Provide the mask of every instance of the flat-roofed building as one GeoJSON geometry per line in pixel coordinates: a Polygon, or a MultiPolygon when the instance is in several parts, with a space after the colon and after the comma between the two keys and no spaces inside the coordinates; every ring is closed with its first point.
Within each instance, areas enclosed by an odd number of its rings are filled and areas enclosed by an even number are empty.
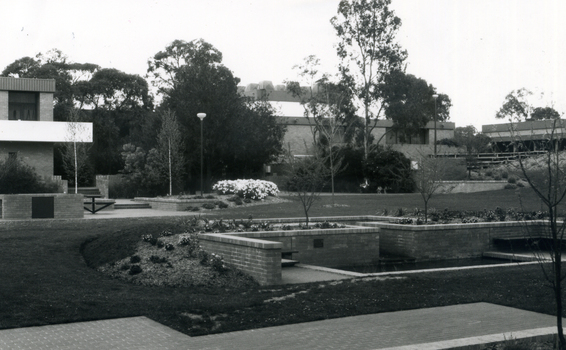
{"type": "Polygon", "coordinates": [[[566,120],[562,119],[550,119],[548,120],[533,120],[522,122],[482,125],[482,133],[490,137],[492,146],[494,152],[540,151],[545,150],[548,145],[548,141],[552,137],[560,150],[566,149],[566,120]]]}
{"type": "Polygon", "coordinates": [[[51,179],[54,171],[53,160],[53,154],[54,144],[60,142],[93,142],[93,136],[92,123],[80,123],[58,122],[53,120],[53,96],[56,89],[55,79],[39,79],[0,77],[0,158],[16,157],[35,168],[36,172],[45,179],[51,179]]]}

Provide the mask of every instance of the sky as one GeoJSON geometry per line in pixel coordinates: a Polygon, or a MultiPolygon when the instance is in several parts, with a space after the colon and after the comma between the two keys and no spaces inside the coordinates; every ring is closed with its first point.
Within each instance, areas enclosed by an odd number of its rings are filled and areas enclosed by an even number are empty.
{"type": "MultiPolygon", "coordinates": [[[[292,68],[309,55],[316,55],[322,62],[322,71],[336,75],[338,62],[335,47],[338,40],[329,21],[337,12],[339,0],[90,0],[4,0],[0,17],[0,70],[20,58],[46,52],[54,48],[61,50],[72,62],[95,63],[104,68],[115,68],[129,74],[146,75],[148,59],[177,39],[188,41],[201,38],[210,43],[223,53],[223,64],[241,79],[241,86],[270,79],[275,85],[297,78],[297,72],[292,68]]],[[[408,53],[407,72],[425,80],[452,99],[451,120],[458,126],[472,125],[481,130],[481,125],[504,122],[494,118],[510,91],[525,88],[534,92],[530,102],[534,107],[552,106],[561,114],[566,113],[566,25],[562,22],[566,15],[566,0],[392,0],[391,7],[403,22],[396,39],[408,53]]]]}

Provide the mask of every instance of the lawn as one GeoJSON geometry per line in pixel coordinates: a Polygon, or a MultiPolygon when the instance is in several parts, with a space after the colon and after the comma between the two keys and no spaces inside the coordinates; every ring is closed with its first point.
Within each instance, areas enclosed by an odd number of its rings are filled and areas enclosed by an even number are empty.
{"type": "MultiPolygon", "coordinates": [[[[549,314],[553,313],[554,304],[551,289],[546,287],[539,265],[533,265],[411,275],[401,278],[375,279],[369,278],[289,286],[257,287],[244,289],[205,287],[154,287],[130,284],[121,280],[109,278],[88,266],[81,253],[81,247],[88,247],[84,243],[102,236],[111,235],[137,238],[144,234],[157,234],[167,228],[178,229],[179,218],[146,218],[113,220],[36,221],[14,225],[7,222],[0,224],[0,328],[9,328],[143,315],[186,334],[195,335],[255,328],[362,314],[477,302],[489,302],[549,314]]],[[[331,208],[323,207],[330,202],[330,197],[323,196],[310,213],[314,216],[374,214],[384,208],[412,208],[422,206],[417,195],[369,195],[359,196],[345,195],[336,197],[336,203],[348,206],[331,208]]],[[[520,206],[512,191],[498,191],[487,193],[436,196],[433,206],[443,208],[477,210],[520,206]]],[[[303,215],[296,202],[285,203],[209,212],[218,217],[289,217],[303,215]]],[[[117,251],[130,249],[131,241],[117,239],[117,251]]],[[[530,199],[528,210],[539,210],[539,204],[530,199]]],[[[112,247],[106,247],[110,257],[112,247]]]]}

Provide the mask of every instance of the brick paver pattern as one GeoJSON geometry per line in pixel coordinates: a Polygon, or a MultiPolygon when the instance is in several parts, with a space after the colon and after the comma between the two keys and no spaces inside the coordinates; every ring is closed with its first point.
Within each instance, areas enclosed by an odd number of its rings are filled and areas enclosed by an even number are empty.
{"type": "Polygon", "coordinates": [[[348,317],[313,322],[196,337],[190,337],[143,317],[130,318],[27,328],[0,331],[0,349],[155,349],[197,349],[201,350],[242,349],[354,349],[361,350],[380,349],[418,344],[439,342],[495,334],[502,334],[555,326],[555,317],[487,303],[468,304],[348,317]]]}

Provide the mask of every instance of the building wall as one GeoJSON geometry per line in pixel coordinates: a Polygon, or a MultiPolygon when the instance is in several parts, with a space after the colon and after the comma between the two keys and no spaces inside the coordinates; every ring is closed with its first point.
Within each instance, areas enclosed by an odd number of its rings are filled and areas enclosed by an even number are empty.
{"type": "Polygon", "coordinates": [[[8,120],[8,114],[9,109],[8,105],[9,101],[8,97],[9,95],[8,91],[0,91],[0,120],[8,120]]]}
{"type": "Polygon", "coordinates": [[[38,120],[43,121],[53,121],[53,93],[40,93],[39,96],[39,116],[38,120]]]}
{"type": "Polygon", "coordinates": [[[34,168],[38,175],[42,176],[45,179],[51,179],[54,173],[53,158],[53,153],[54,144],[45,142],[4,142],[0,141],[0,159],[6,159],[11,152],[15,152],[18,158],[30,166],[34,168]]]}

